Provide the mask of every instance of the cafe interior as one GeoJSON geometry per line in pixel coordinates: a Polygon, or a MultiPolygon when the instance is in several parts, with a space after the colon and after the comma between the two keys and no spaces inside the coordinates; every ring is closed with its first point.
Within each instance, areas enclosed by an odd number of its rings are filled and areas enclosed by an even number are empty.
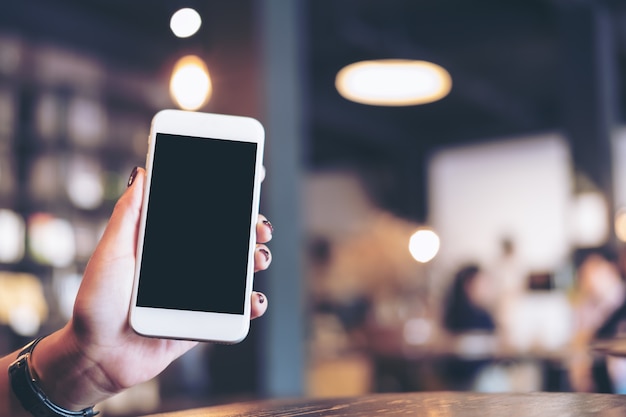
{"type": "Polygon", "coordinates": [[[626,394],[626,212],[626,2],[622,0],[230,0],[54,0],[20,0],[0,4],[0,355],[8,354],[35,337],[53,332],[68,320],[85,267],[133,166],[144,166],[150,120],[159,109],[171,108],[255,117],[266,127],[261,211],[274,225],[271,268],[256,274],[254,286],[269,298],[268,313],[252,322],[248,337],[238,345],[201,344],[173,363],[161,375],[105,401],[97,408],[106,416],[130,417],[185,408],[271,398],[358,396],[371,393],[446,391],[493,392],[584,392],[626,394]]]}

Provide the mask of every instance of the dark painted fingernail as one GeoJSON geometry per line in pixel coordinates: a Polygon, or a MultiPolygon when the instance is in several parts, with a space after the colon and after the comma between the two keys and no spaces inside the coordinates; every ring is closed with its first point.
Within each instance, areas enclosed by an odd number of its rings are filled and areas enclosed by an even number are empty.
{"type": "Polygon", "coordinates": [[[274,229],[272,224],[271,224],[269,220],[266,219],[261,222],[268,227],[269,227],[271,233],[273,233],[274,229]]]}
{"type": "Polygon", "coordinates": [[[260,304],[263,304],[265,301],[265,296],[263,294],[259,294],[258,296],[258,300],[260,304]]]}
{"type": "Polygon", "coordinates": [[[268,250],[264,248],[260,248],[259,250],[264,256],[267,262],[268,261],[270,260],[270,254],[268,250]]]}
{"type": "Polygon", "coordinates": [[[127,183],[127,187],[130,187],[133,183],[137,175],[138,171],[138,167],[136,165],[131,172],[127,183]]]}

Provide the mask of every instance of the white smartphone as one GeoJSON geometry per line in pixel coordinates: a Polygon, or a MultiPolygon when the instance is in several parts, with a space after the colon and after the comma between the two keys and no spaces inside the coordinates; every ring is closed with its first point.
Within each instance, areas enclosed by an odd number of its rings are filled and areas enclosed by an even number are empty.
{"type": "Polygon", "coordinates": [[[174,110],[163,110],[156,114],[152,121],[146,165],[147,175],[137,246],[136,268],[129,320],[132,328],[141,335],[167,338],[236,343],[244,339],[249,329],[251,296],[254,270],[254,258],[264,142],[264,129],[257,120],[246,117],[174,110]]]}

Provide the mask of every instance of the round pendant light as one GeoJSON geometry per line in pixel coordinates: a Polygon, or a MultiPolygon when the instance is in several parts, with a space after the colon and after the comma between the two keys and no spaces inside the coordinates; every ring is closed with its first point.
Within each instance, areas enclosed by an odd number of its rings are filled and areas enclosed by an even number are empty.
{"type": "Polygon", "coordinates": [[[452,83],[450,74],[440,66],[427,61],[391,59],[387,60],[379,60],[363,61],[351,64],[341,69],[336,76],[336,87],[339,93],[346,99],[363,104],[383,106],[405,106],[429,103],[436,101],[444,97],[450,92],[452,83]]]}

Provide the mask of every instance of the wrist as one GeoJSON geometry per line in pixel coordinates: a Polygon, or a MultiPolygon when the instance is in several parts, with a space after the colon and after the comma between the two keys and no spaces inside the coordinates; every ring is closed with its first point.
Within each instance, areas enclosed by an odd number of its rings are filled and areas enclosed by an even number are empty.
{"type": "Polygon", "coordinates": [[[33,341],[24,347],[19,353],[16,360],[9,366],[8,370],[11,389],[14,396],[25,410],[35,417],[92,417],[99,413],[94,411],[92,406],[84,407],[77,411],[70,410],[57,404],[51,400],[41,386],[38,376],[35,371],[32,362],[33,353],[38,344],[44,338],[38,338],[33,341]]]}
{"type": "Polygon", "coordinates": [[[108,396],[102,392],[97,381],[98,368],[82,352],[72,333],[66,327],[41,340],[33,351],[30,357],[30,363],[31,371],[37,379],[37,384],[41,390],[51,402],[68,410],[77,411],[90,407],[108,396]]]}

